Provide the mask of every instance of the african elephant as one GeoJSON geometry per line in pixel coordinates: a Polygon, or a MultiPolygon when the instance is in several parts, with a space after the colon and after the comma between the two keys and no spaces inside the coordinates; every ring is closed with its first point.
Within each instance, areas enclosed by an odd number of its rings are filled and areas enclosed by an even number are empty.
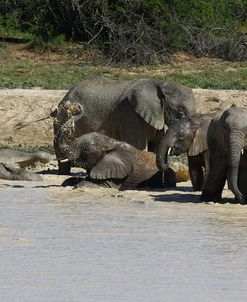
{"type": "Polygon", "coordinates": [[[239,108],[233,105],[222,113],[216,116],[211,122],[208,129],[209,164],[209,173],[201,196],[201,200],[206,201],[217,201],[221,199],[222,193],[226,180],[227,180],[229,188],[235,196],[236,202],[247,203],[247,153],[245,152],[247,148],[247,108],[239,108]]]}
{"type": "Polygon", "coordinates": [[[183,153],[187,153],[189,171],[190,177],[194,191],[201,191],[203,187],[208,169],[208,157],[207,134],[208,127],[211,120],[216,114],[195,114],[194,116],[187,118],[180,119],[168,128],[168,129],[161,139],[157,147],[156,156],[157,167],[164,172],[168,166],[168,155],[179,155],[183,153]]]}
{"type": "MultiPolygon", "coordinates": [[[[157,169],[155,159],[155,154],[151,152],[141,151],[127,143],[117,140],[96,132],[91,133],[85,134],[77,138],[72,142],[67,155],[68,155],[67,160],[76,161],[82,168],[86,169],[89,176],[87,180],[98,184],[102,184],[107,187],[114,187],[122,190],[145,186],[149,187],[162,188],[162,181],[161,172],[157,169]]],[[[165,185],[168,187],[176,187],[176,177],[175,172],[170,168],[165,175],[165,185]]]]}
{"type": "Polygon", "coordinates": [[[22,168],[27,168],[25,167],[31,166],[39,162],[44,164],[47,163],[53,159],[55,157],[44,151],[29,152],[25,152],[16,150],[8,149],[0,149],[0,162],[9,163],[15,164],[22,168]]]}
{"type": "Polygon", "coordinates": [[[63,163],[59,160],[63,158],[70,143],[73,139],[87,133],[96,131],[104,134],[108,136],[128,143],[141,150],[145,150],[154,151],[159,137],[164,130],[165,125],[170,125],[177,119],[195,114],[195,100],[192,90],[186,87],[164,81],[149,79],[140,79],[131,81],[113,80],[102,78],[95,78],[82,82],[70,89],[53,113],[54,121],[54,148],[56,156],[58,160],[60,174],[69,174],[70,170],[70,163],[63,163]]]}
{"type": "Polygon", "coordinates": [[[41,176],[30,171],[25,170],[25,169],[13,167],[11,164],[3,163],[0,162],[0,179],[9,180],[14,180],[33,181],[42,181],[42,180],[41,176]]]}

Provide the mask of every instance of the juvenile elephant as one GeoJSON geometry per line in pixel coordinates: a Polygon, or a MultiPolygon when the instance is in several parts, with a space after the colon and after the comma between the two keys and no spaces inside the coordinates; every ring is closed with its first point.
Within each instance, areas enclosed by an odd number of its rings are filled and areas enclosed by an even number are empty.
{"type": "Polygon", "coordinates": [[[208,157],[207,134],[208,127],[211,120],[216,114],[195,114],[194,116],[187,118],[180,119],[168,128],[167,132],[164,134],[157,147],[156,156],[157,167],[164,172],[168,166],[168,155],[179,155],[183,153],[187,153],[189,172],[194,192],[195,191],[201,191],[203,187],[208,169],[208,157]]]}
{"type": "Polygon", "coordinates": [[[0,162],[0,179],[9,180],[14,180],[33,181],[42,181],[42,180],[41,176],[30,171],[25,170],[25,169],[13,167],[11,164],[3,163],[0,162]]]}
{"type": "Polygon", "coordinates": [[[86,80],[71,88],[58,106],[57,110],[52,114],[54,117],[54,148],[56,156],[58,160],[60,174],[69,174],[70,170],[70,164],[60,162],[73,139],[83,134],[96,131],[104,134],[108,136],[128,143],[141,150],[147,150],[154,151],[159,137],[163,131],[165,125],[171,125],[175,120],[195,114],[195,100],[192,90],[183,86],[168,82],[150,79],[141,79],[130,81],[113,80],[102,78],[97,78],[86,80]]]}
{"type": "MultiPolygon", "coordinates": [[[[99,133],[94,132],[92,133],[85,134],[75,139],[71,144],[68,154],[68,160],[75,161],[86,170],[89,176],[86,180],[109,187],[114,187],[122,190],[145,186],[158,188],[162,188],[162,181],[161,172],[157,170],[155,159],[155,153],[139,150],[125,142],[119,141],[99,133]]],[[[169,169],[165,176],[165,183],[167,187],[176,187],[176,176],[173,170],[169,169]]],[[[83,180],[81,184],[83,186],[83,180]]]]}
{"type": "Polygon", "coordinates": [[[247,108],[239,108],[234,105],[221,114],[217,115],[211,122],[208,129],[209,164],[209,173],[201,196],[201,200],[206,201],[217,201],[221,199],[222,193],[226,180],[227,180],[229,188],[235,196],[236,202],[245,203],[247,202],[247,155],[246,151],[247,147],[247,108]]]}
{"type": "Polygon", "coordinates": [[[29,152],[25,152],[16,150],[8,149],[0,149],[0,162],[15,164],[19,167],[24,168],[31,166],[39,162],[45,164],[52,160],[55,157],[50,154],[44,151],[29,152]]]}

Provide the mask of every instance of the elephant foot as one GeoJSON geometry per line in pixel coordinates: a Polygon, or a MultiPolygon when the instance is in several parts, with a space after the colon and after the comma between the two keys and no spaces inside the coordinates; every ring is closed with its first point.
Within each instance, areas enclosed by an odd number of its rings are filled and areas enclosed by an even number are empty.
{"type": "Polygon", "coordinates": [[[67,179],[60,185],[64,187],[69,186],[73,186],[75,190],[76,189],[81,188],[83,189],[88,188],[104,188],[108,187],[105,183],[104,181],[98,180],[89,179],[88,177],[71,177],[67,179]]]}
{"type": "Polygon", "coordinates": [[[240,195],[242,196],[238,196],[236,195],[234,200],[236,204],[240,204],[245,205],[247,204],[247,197],[245,196],[240,195]]]}
{"type": "Polygon", "coordinates": [[[200,200],[206,202],[219,202],[221,199],[221,193],[219,194],[215,194],[204,192],[203,191],[200,197],[200,200]]]}
{"type": "Polygon", "coordinates": [[[202,185],[194,185],[192,186],[193,188],[194,193],[195,192],[202,191],[203,187],[202,185]]]}

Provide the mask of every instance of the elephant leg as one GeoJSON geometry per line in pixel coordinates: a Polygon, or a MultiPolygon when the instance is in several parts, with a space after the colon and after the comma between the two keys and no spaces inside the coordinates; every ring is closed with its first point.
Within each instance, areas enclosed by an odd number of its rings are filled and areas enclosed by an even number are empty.
{"type": "Polygon", "coordinates": [[[58,161],[58,166],[59,174],[62,175],[69,175],[71,170],[71,164],[68,160],[68,162],[64,162],[58,161]]]}
{"type": "Polygon", "coordinates": [[[240,164],[239,168],[238,183],[239,188],[240,192],[244,195],[245,199],[245,204],[247,201],[247,185],[246,187],[247,181],[247,172],[246,174],[247,168],[247,152],[245,152],[244,155],[241,156],[240,164]]]}
{"type": "Polygon", "coordinates": [[[69,186],[75,186],[84,179],[81,177],[71,177],[69,178],[64,181],[62,181],[64,182],[60,185],[64,187],[69,186]]]}
{"type": "Polygon", "coordinates": [[[87,177],[83,179],[74,186],[74,188],[80,189],[91,188],[113,188],[118,189],[122,186],[121,185],[122,180],[118,179],[93,179],[89,177],[87,177]]]}
{"type": "Polygon", "coordinates": [[[11,180],[13,180],[13,176],[11,172],[12,171],[9,171],[3,163],[0,163],[0,179],[11,180]]]}
{"type": "Polygon", "coordinates": [[[205,174],[202,163],[202,155],[200,154],[196,156],[188,156],[188,162],[189,172],[193,189],[195,191],[200,191],[203,189],[205,174]]]}
{"type": "Polygon", "coordinates": [[[210,170],[206,180],[204,188],[202,192],[201,199],[203,201],[219,201],[221,198],[222,193],[227,177],[227,161],[224,159],[216,156],[213,160],[210,161],[210,170]]]}
{"type": "Polygon", "coordinates": [[[172,188],[176,188],[176,174],[173,169],[169,168],[167,170],[163,172],[161,171],[156,172],[153,176],[146,180],[138,184],[137,188],[147,187],[152,188],[166,188],[164,189],[172,188]],[[164,184],[163,182],[164,180],[164,184]]]}

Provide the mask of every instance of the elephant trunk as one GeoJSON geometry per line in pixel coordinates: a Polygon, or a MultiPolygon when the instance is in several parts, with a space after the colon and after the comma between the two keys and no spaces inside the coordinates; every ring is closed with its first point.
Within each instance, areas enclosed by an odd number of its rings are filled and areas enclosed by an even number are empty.
{"type": "Polygon", "coordinates": [[[168,157],[172,147],[173,143],[171,138],[165,139],[163,138],[160,142],[157,148],[156,155],[156,164],[159,170],[164,171],[168,169],[168,157]]]}
{"type": "Polygon", "coordinates": [[[54,139],[54,148],[56,152],[57,159],[59,160],[65,158],[63,157],[68,157],[71,151],[71,144],[73,140],[75,137],[75,129],[74,120],[75,119],[71,118],[63,124],[57,133],[55,134],[54,139]]]}
{"type": "Polygon", "coordinates": [[[241,151],[243,147],[243,134],[239,131],[234,131],[230,132],[229,139],[229,146],[228,167],[228,173],[227,178],[229,187],[235,196],[236,200],[240,202],[244,202],[244,197],[242,193],[240,191],[238,187],[238,177],[239,167],[240,161],[241,151]]]}

